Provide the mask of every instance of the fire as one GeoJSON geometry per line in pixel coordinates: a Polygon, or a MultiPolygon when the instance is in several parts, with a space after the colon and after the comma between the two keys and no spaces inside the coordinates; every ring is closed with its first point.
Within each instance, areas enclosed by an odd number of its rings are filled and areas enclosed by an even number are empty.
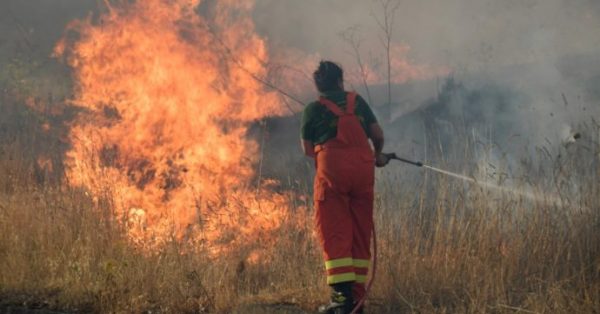
{"type": "Polygon", "coordinates": [[[268,116],[282,115],[285,111],[276,94],[266,91],[261,84],[248,75],[248,71],[258,76],[267,75],[265,64],[269,57],[265,41],[255,33],[250,14],[252,1],[219,1],[209,6],[210,14],[202,15],[196,12],[201,0],[146,0],[142,1],[123,1],[111,6],[97,18],[75,21],[69,26],[67,36],[56,46],[55,54],[65,60],[74,70],[76,89],[72,102],[83,109],[70,134],[71,149],[67,154],[67,176],[70,184],[86,188],[96,196],[109,195],[114,202],[116,217],[127,224],[132,241],[145,246],[157,245],[171,237],[200,241],[219,251],[218,244],[227,245],[241,239],[252,239],[278,227],[288,201],[286,195],[273,192],[275,183],[264,179],[259,189],[254,186],[259,152],[258,142],[247,137],[248,130],[252,123],[268,116]]]}
{"type": "MultiPolygon", "coordinates": [[[[392,43],[390,50],[390,61],[391,75],[390,79],[392,84],[403,84],[409,81],[413,81],[426,80],[438,77],[445,77],[451,72],[449,68],[441,66],[433,66],[425,64],[417,64],[408,57],[412,48],[406,44],[392,43]]],[[[385,66],[379,63],[377,70],[367,67],[368,76],[370,84],[381,84],[387,81],[385,66]]]]}

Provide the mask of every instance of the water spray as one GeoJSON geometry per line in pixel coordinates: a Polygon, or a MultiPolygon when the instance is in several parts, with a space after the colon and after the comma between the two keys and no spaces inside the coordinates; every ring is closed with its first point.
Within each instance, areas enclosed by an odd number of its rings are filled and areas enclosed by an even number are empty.
{"type": "MultiPolygon", "coordinates": [[[[419,161],[414,161],[397,156],[396,153],[385,153],[384,155],[390,160],[397,160],[407,164],[433,171],[445,175],[476,184],[481,186],[498,190],[502,192],[515,194],[539,202],[553,202],[557,204],[562,204],[562,199],[555,197],[551,197],[541,198],[531,192],[526,192],[506,187],[500,186],[491,182],[479,181],[472,177],[448,171],[428,165],[426,165],[419,161]]],[[[352,314],[356,314],[364,303],[367,295],[371,288],[373,283],[376,271],[377,259],[377,246],[375,230],[374,227],[372,231],[373,240],[372,271],[371,276],[366,285],[366,294],[362,299],[358,301],[351,313],[352,314]]]]}
{"type": "Polygon", "coordinates": [[[479,183],[475,179],[464,175],[462,175],[441,169],[432,166],[426,165],[419,161],[414,161],[399,157],[394,153],[383,154],[389,159],[397,160],[405,163],[437,172],[443,174],[474,183],[479,183]]]}
{"type": "Polygon", "coordinates": [[[553,196],[547,196],[543,198],[531,192],[527,192],[508,187],[498,185],[491,182],[475,180],[475,178],[445,170],[428,165],[423,164],[422,162],[409,160],[404,158],[399,157],[394,153],[383,154],[390,160],[397,160],[412,165],[433,171],[445,175],[476,184],[480,186],[496,190],[502,192],[521,196],[528,199],[538,202],[549,202],[559,204],[563,203],[560,198],[553,196]]]}

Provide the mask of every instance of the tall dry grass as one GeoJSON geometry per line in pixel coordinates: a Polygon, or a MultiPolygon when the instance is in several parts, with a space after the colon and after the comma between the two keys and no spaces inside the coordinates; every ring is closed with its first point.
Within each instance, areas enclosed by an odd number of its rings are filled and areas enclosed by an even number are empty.
{"type": "Polygon", "coordinates": [[[439,184],[432,196],[435,200],[428,202],[418,197],[411,202],[404,202],[383,193],[378,214],[381,269],[373,296],[384,303],[387,312],[485,313],[525,312],[530,313],[593,313],[600,309],[600,276],[599,205],[597,194],[587,194],[586,208],[536,203],[483,190],[462,195],[452,183],[439,184]]]}
{"type": "MultiPolygon", "coordinates": [[[[0,303],[49,308],[77,312],[118,313],[279,312],[291,311],[295,308],[310,311],[328,298],[320,252],[312,231],[312,209],[304,203],[292,204],[289,213],[266,247],[262,245],[258,261],[249,258],[256,250],[256,242],[234,247],[228,255],[212,257],[201,248],[174,241],[155,251],[138,250],[129,243],[123,225],[112,214],[110,199],[94,200],[85,191],[66,187],[58,180],[49,180],[30,157],[29,141],[20,136],[37,130],[24,128],[18,137],[2,142],[0,155],[0,303]],[[279,311],[275,304],[294,305],[279,311]]],[[[372,313],[597,313],[600,307],[600,199],[598,149],[597,142],[585,161],[576,159],[560,162],[561,171],[550,171],[551,175],[538,182],[555,182],[552,193],[560,195],[562,202],[536,202],[513,195],[502,194],[430,173],[420,178],[417,183],[408,181],[401,167],[389,168],[379,173],[376,206],[376,219],[378,243],[378,270],[369,304],[372,313]],[[577,195],[569,198],[575,189],[577,195]]],[[[299,195],[310,195],[308,187],[296,190],[299,195]]],[[[541,174],[532,172],[529,181],[541,174]]],[[[310,186],[310,181],[297,186],[310,186]]]]}

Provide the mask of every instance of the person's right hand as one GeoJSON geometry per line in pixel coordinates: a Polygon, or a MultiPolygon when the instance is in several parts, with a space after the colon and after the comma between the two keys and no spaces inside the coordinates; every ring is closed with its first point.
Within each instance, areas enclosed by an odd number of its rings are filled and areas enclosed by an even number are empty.
{"type": "Polygon", "coordinates": [[[380,167],[378,168],[384,167],[389,163],[390,159],[386,154],[380,153],[376,155],[376,164],[375,162],[376,167],[380,167]]]}

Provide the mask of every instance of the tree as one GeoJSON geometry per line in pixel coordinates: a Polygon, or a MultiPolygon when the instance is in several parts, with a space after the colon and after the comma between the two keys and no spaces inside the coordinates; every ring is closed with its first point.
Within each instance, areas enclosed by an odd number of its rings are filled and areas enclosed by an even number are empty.
{"type": "Polygon", "coordinates": [[[388,106],[391,105],[391,54],[391,46],[393,34],[393,28],[397,11],[400,5],[400,0],[376,0],[382,11],[382,16],[379,17],[373,13],[374,18],[382,32],[380,36],[380,40],[385,51],[386,56],[387,76],[387,85],[388,97],[387,102],[388,106]]]}

